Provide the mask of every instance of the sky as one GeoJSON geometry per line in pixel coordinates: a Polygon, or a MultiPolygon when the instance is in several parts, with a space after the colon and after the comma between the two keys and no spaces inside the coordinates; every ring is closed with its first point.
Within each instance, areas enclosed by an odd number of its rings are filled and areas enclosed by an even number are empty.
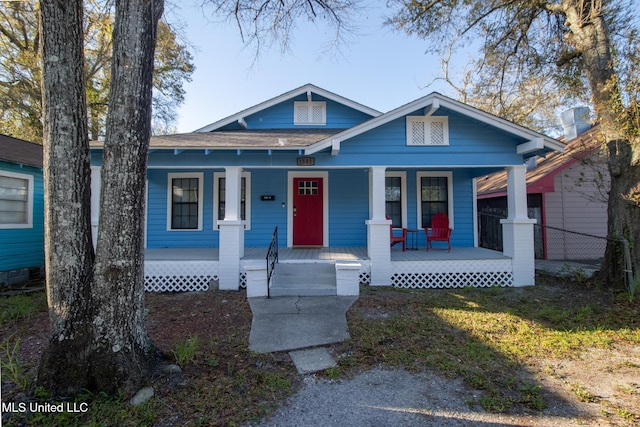
{"type": "Polygon", "coordinates": [[[427,42],[383,26],[384,16],[391,13],[381,1],[379,6],[369,6],[356,22],[358,32],[337,50],[325,51],[332,38],[330,30],[302,20],[293,34],[293,42],[288,52],[282,53],[278,46],[262,49],[259,61],[255,61],[255,46],[246,47],[234,22],[213,22],[211,10],[185,2],[169,7],[164,18],[169,22],[183,22],[186,38],[196,48],[192,50],[196,69],[190,82],[185,84],[186,98],[178,113],[177,132],[182,133],[192,131],[303,85],[310,83],[382,112],[386,112],[435,91],[451,96],[455,95],[446,84],[439,82],[425,87],[441,73],[440,60],[435,55],[425,54],[427,42]]]}

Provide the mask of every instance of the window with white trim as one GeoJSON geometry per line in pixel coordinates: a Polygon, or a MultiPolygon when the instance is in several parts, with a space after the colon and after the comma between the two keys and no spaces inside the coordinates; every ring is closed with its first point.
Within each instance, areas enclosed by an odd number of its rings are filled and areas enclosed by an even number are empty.
{"type": "Polygon", "coordinates": [[[197,231],[202,230],[203,202],[203,173],[168,173],[168,188],[167,229],[173,231],[197,231]]]}
{"type": "Polygon", "coordinates": [[[452,172],[417,172],[417,178],[418,200],[418,223],[421,228],[431,227],[431,219],[439,212],[445,213],[449,218],[451,227],[453,228],[453,203],[452,172]]]}
{"type": "Polygon", "coordinates": [[[32,228],[33,210],[33,176],[31,175],[0,171],[0,228],[32,228]]]}
{"type": "MultiPolygon", "coordinates": [[[[224,172],[214,172],[214,229],[219,229],[217,222],[225,219],[226,187],[226,178],[224,172]]],[[[251,176],[250,172],[242,172],[241,177],[240,215],[246,231],[250,229],[251,207],[251,176]]]]}
{"type": "Polygon", "coordinates": [[[319,101],[311,102],[301,101],[299,102],[294,102],[294,125],[326,125],[326,102],[319,101]]]}
{"type": "Polygon", "coordinates": [[[407,145],[412,146],[445,146],[449,145],[448,117],[444,116],[407,116],[406,121],[407,145]]]}
{"type": "Polygon", "coordinates": [[[392,172],[385,172],[385,210],[386,216],[392,220],[392,226],[398,228],[406,227],[406,172],[392,172]]]}

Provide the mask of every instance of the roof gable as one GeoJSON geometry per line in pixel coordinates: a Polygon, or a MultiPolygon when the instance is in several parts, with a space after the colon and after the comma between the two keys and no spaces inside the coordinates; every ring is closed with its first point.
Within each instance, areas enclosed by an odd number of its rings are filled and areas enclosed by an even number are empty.
{"type": "Polygon", "coordinates": [[[520,138],[525,141],[517,147],[518,154],[526,155],[541,151],[563,151],[564,145],[559,141],[513,123],[442,95],[436,92],[428,95],[344,131],[336,135],[319,142],[306,150],[306,154],[312,154],[330,147],[334,156],[338,153],[342,142],[405,116],[414,115],[418,112],[425,116],[431,115],[442,108],[455,112],[493,127],[497,129],[520,138]]]}
{"type": "Polygon", "coordinates": [[[302,96],[309,101],[315,100],[313,95],[321,97],[353,109],[371,117],[377,117],[383,113],[333,93],[311,84],[307,84],[298,88],[280,95],[237,113],[196,130],[197,133],[204,132],[210,132],[221,129],[226,126],[238,124],[240,128],[246,127],[245,119],[250,116],[278,105],[286,101],[298,99],[302,96]]]}

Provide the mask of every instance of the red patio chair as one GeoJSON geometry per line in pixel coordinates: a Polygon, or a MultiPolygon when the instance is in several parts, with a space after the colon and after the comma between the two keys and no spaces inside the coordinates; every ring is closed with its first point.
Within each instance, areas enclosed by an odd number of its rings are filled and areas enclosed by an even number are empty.
{"type": "Polygon", "coordinates": [[[440,241],[448,243],[448,251],[450,252],[451,247],[450,238],[452,230],[449,226],[449,219],[447,215],[441,212],[435,215],[432,219],[432,223],[430,228],[425,228],[426,237],[427,241],[426,249],[428,251],[432,241],[440,241]],[[431,234],[428,232],[431,231],[431,234]]]}
{"type": "MultiPolygon", "coordinates": [[[[401,236],[397,235],[394,234],[394,230],[392,225],[390,225],[390,244],[392,248],[395,244],[402,243],[402,248],[403,252],[406,251],[407,228],[402,228],[402,234],[401,236]]],[[[387,215],[387,219],[389,220],[390,219],[387,215]]]]}

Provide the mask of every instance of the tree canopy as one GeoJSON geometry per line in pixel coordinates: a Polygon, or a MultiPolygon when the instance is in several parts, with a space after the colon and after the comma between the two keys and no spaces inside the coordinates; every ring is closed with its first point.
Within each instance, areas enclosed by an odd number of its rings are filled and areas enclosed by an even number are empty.
{"type": "MultiPolygon", "coordinates": [[[[0,132],[36,142],[42,141],[41,75],[38,64],[39,58],[39,10],[33,2],[0,2],[0,132]]],[[[86,0],[84,4],[84,34],[85,68],[89,133],[91,139],[96,139],[104,133],[107,110],[112,48],[112,33],[114,16],[112,0],[86,0]]],[[[191,54],[185,43],[181,43],[175,31],[163,21],[158,24],[158,39],[155,60],[153,111],[154,128],[159,129],[169,129],[176,121],[178,108],[184,101],[183,83],[190,81],[194,68],[191,54]]]]}
{"type": "Polygon", "coordinates": [[[284,53],[289,49],[290,43],[294,36],[296,26],[301,22],[325,22],[333,32],[333,37],[328,42],[329,48],[337,46],[344,41],[345,36],[353,32],[353,18],[361,9],[362,0],[336,0],[329,2],[322,0],[266,0],[261,2],[229,0],[203,0],[203,4],[212,8],[213,16],[226,18],[236,23],[243,41],[249,46],[254,46],[257,60],[264,48],[276,44],[284,53]]]}
{"type": "Polygon", "coordinates": [[[597,82],[605,76],[594,76],[593,71],[596,66],[609,76],[603,80],[622,79],[625,83],[615,85],[620,94],[617,98],[625,109],[637,104],[640,90],[638,86],[638,19],[633,13],[633,3],[628,1],[584,0],[538,0],[515,2],[508,0],[439,0],[433,1],[391,0],[395,11],[388,23],[398,29],[424,38],[429,52],[440,55],[447,65],[452,52],[478,49],[466,73],[456,85],[455,80],[445,72],[445,76],[468,102],[526,125],[545,128],[530,103],[544,109],[540,99],[557,107],[580,103],[594,102],[593,89],[603,85],[597,82]],[[589,51],[597,41],[601,43],[599,54],[589,51]],[[596,55],[600,62],[595,62],[596,55]]]}

